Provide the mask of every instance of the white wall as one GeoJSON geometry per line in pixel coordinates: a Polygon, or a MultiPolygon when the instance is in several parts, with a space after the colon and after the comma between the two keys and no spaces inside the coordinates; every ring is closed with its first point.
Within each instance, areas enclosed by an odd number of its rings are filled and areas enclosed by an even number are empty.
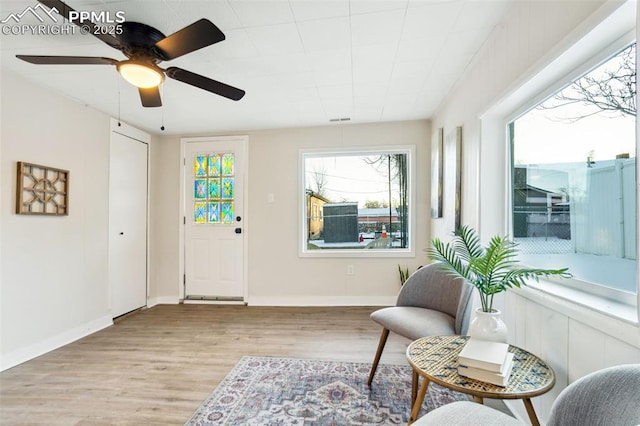
{"type": "Polygon", "coordinates": [[[4,70],[0,76],[2,87],[0,149],[0,221],[2,226],[0,273],[0,371],[111,324],[108,304],[107,265],[109,117],[94,110],[37,87],[4,70]],[[16,161],[24,161],[70,170],[69,215],[60,217],[15,215],[16,161]]]}
{"type": "MultiPolygon", "coordinates": [[[[249,302],[256,304],[389,304],[394,302],[399,286],[397,264],[413,269],[426,262],[423,250],[428,242],[428,167],[430,147],[430,127],[427,121],[251,132],[249,152],[249,302]],[[417,193],[416,206],[416,253],[414,258],[352,259],[301,259],[297,251],[298,150],[303,147],[369,146],[416,144],[417,193]],[[266,203],[267,191],[275,193],[276,203],[266,203]],[[346,275],[346,264],[354,264],[355,276],[346,275]]],[[[108,273],[108,183],[109,117],[103,114],[34,85],[8,72],[1,74],[2,89],[0,202],[2,231],[0,273],[0,369],[5,369],[110,325],[108,273]],[[15,215],[15,163],[21,160],[70,170],[70,213],[68,217],[47,217],[15,215]]],[[[181,279],[179,252],[180,202],[179,198],[180,138],[152,136],[151,145],[150,284],[149,305],[178,302],[181,279]]]]}
{"type": "MultiPolygon", "coordinates": [[[[462,207],[462,222],[479,228],[480,214],[483,205],[487,206],[484,216],[494,216],[491,232],[504,232],[503,206],[479,198],[479,183],[486,179],[492,185],[502,182],[493,175],[502,162],[496,161],[481,164],[484,172],[480,172],[480,161],[491,161],[496,157],[480,158],[480,135],[481,129],[479,115],[483,113],[511,87],[558,42],[603,2],[597,1],[532,1],[528,2],[515,2],[503,21],[498,25],[465,72],[465,77],[459,82],[431,120],[433,128],[443,127],[446,135],[456,126],[463,126],[462,207]]],[[[445,237],[448,233],[444,228],[446,218],[432,221],[433,236],[445,237]]],[[[491,154],[504,156],[504,150],[497,146],[497,151],[491,154]]]]}
{"type": "MultiPolygon", "coordinates": [[[[426,120],[364,125],[341,125],[322,127],[249,132],[248,208],[246,229],[248,233],[248,303],[253,304],[278,305],[357,305],[394,303],[399,287],[397,264],[405,265],[413,270],[427,260],[423,251],[428,244],[428,221],[430,126],[426,120]],[[415,221],[417,225],[415,258],[299,258],[298,253],[299,219],[298,168],[300,148],[337,147],[353,147],[416,144],[417,193],[415,221]],[[347,275],[347,264],[354,264],[355,275],[347,275]],[[267,203],[267,193],[274,193],[275,203],[267,203]]],[[[163,137],[157,145],[152,165],[159,175],[161,189],[155,186],[151,209],[161,213],[155,218],[152,230],[152,264],[160,268],[152,280],[158,300],[178,300],[181,280],[178,259],[179,245],[178,230],[182,222],[177,209],[179,205],[180,141],[179,137],[163,137]]]]}
{"type": "MultiPolygon", "coordinates": [[[[480,121],[480,117],[512,89],[517,87],[555,51],[557,45],[565,44],[575,31],[602,14],[601,6],[611,9],[615,2],[588,1],[569,1],[535,2],[516,2],[467,69],[464,77],[441,106],[432,121],[433,128],[445,127],[445,134],[455,126],[463,125],[463,212],[462,223],[477,226],[484,241],[492,235],[506,232],[506,184],[504,164],[507,160],[503,126],[490,126],[491,120],[480,121]]],[[[637,325],[609,317],[567,301],[527,289],[529,291],[509,292],[501,303],[510,332],[509,341],[539,355],[553,367],[557,376],[557,384],[551,392],[533,400],[537,412],[543,423],[548,417],[550,406],[557,395],[567,384],[592,371],[614,364],[640,362],[640,330],[637,325]]],[[[446,237],[445,219],[432,220],[433,236],[446,237]]],[[[511,401],[507,405],[526,420],[524,409],[520,401],[511,401]]]]}
{"type": "Polygon", "coordinates": [[[178,291],[179,285],[182,281],[180,273],[179,244],[180,204],[178,195],[180,179],[180,142],[178,138],[168,137],[162,138],[156,135],[151,137],[153,148],[150,153],[150,227],[149,236],[150,240],[149,251],[150,260],[149,277],[149,306],[161,303],[177,303],[179,299],[178,291]]]}

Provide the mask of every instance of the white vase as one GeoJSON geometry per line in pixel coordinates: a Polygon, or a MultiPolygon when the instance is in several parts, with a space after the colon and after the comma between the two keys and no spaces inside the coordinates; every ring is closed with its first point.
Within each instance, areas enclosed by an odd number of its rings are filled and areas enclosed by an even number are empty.
{"type": "Polygon", "coordinates": [[[507,325],[503,322],[500,310],[493,310],[493,312],[483,312],[481,308],[477,308],[475,312],[475,316],[470,323],[468,333],[470,337],[475,339],[502,342],[507,343],[507,325]]]}

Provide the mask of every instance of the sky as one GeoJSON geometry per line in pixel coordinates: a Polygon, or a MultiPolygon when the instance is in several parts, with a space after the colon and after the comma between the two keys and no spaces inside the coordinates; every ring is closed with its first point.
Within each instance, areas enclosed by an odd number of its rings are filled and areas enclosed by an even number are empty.
{"type": "MultiPolygon", "coordinates": [[[[615,159],[616,155],[625,153],[632,157],[636,157],[636,141],[635,116],[625,115],[619,112],[608,112],[587,103],[574,103],[552,109],[543,109],[535,108],[526,113],[515,121],[515,138],[514,159],[516,164],[546,164],[551,163],[586,162],[588,157],[592,157],[593,162],[615,159]],[[586,117],[575,121],[567,118],[586,117]]],[[[617,76],[630,74],[629,65],[625,65],[625,57],[631,63],[635,63],[635,49],[628,51],[626,47],[621,53],[606,61],[586,74],[600,81],[605,81],[611,73],[617,76]]],[[[609,79],[608,87],[614,92],[629,93],[625,85],[629,80],[617,78],[609,79]]],[[[542,103],[549,106],[559,103],[553,97],[542,103]]],[[[575,95],[575,91],[570,87],[563,89],[563,93],[575,95]]],[[[584,85],[591,87],[601,87],[582,80],[584,85]]],[[[595,93],[603,94],[601,89],[595,93]]]]}
{"type": "MultiPolygon", "coordinates": [[[[389,196],[388,170],[386,161],[382,166],[378,164],[367,164],[364,160],[365,156],[348,154],[346,155],[338,155],[315,157],[309,157],[305,158],[306,183],[305,188],[317,191],[317,187],[313,176],[314,172],[325,175],[326,179],[324,195],[332,201],[336,202],[347,201],[357,201],[361,209],[366,201],[375,200],[388,203],[389,196]]],[[[392,183],[392,192],[397,193],[397,184],[392,183]]],[[[371,156],[370,159],[375,159],[379,156],[371,156]]],[[[397,200],[397,194],[392,196],[397,200]]]]}
{"type": "Polygon", "coordinates": [[[549,163],[586,162],[588,156],[592,153],[594,161],[600,161],[614,159],[617,154],[628,153],[631,157],[635,157],[635,118],[627,116],[623,117],[619,115],[615,118],[609,118],[603,115],[596,115],[571,123],[557,119],[557,111],[534,109],[516,121],[516,134],[514,157],[516,164],[542,164],[549,163]]]}

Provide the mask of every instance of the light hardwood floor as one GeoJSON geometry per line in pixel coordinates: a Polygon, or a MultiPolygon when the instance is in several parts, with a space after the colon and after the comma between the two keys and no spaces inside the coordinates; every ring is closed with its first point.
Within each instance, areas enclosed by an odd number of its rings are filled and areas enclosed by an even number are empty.
{"type": "MultiPolygon", "coordinates": [[[[159,305],[128,316],[106,329],[18,366],[0,373],[0,425],[182,425],[243,355],[341,360],[371,363],[382,328],[369,319],[369,314],[377,308],[356,307],[304,308],[253,307],[221,305],[159,305]]],[[[410,342],[391,333],[380,363],[406,364],[405,349],[410,342]]]]}

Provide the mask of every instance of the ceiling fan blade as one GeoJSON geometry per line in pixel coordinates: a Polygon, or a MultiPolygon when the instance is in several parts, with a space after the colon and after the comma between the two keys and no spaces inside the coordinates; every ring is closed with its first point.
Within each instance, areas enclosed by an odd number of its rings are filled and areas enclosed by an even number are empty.
{"type": "Polygon", "coordinates": [[[49,56],[27,55],[16,55],[17,58],[33,64],[44,65],[115,65],[119,62],[114,59],[103,57],[66,56],[49,56]]]}
{"type": "Polygon", "coordinates": [[[202,89],[236,101],[240,100],[245,95],[245,91],[228,85],[201,75],[176,67],[171,67],[166,70],[166,75],[171,78],[202,89]]]}
{"type": "Polygon", "coordinates": [[[177,58],[183,55],[218,42],[225,40],[225,36],[220,29],[207,19],[200,19],[194,23],[176,32],[157,42],[154,47],[159,56],[164,60],[169,60],[177,58]]]}
{"type": "MultiPolygon", "coordinates": [[[[81,24],[84,29],[85,26],[89,33],[102,41],[112,47],[121,50],[121,46],[117,38],[110,34],[102,34],[96,26],[95,24],[89,21],[83,21],[81,24]]],[[[60,0],[37,0],[42,4],[50,9],[55,8],[61,16],[73,23],[79,25],[78,23],[70,19],[70,12],[75,12],[75,10],[60,0]]]]}
{"type": "Polygon", "coordinates": [[[139,92],[142,104],[145,107],[158,107],[162,106],[161,96],[158,87],[153,87],[151,88],[139,88],[139,92]]]}

